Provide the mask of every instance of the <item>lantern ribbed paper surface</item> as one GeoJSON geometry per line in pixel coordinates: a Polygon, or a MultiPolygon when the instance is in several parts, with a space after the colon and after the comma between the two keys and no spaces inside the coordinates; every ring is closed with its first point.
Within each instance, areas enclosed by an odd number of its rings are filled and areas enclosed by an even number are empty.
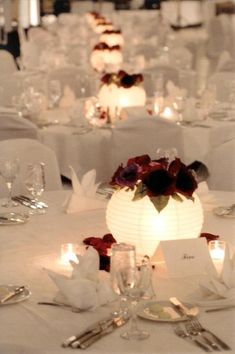
{"type": "Polygon", "coordinates": [[[106,214],[106,221],[109,229],[118,242],[124,242],[134,244],[137,249],[137,254],[152,256],[160,240],[195,238],[200,234],[203,222],[203,213],[200,201],[194,192],[194,201],[187,199],[181,195],[183,202],[176,201],[171,197],[166,207],[159,213],[155,208],[148,196],[136,201],[132,201],[134,193],[134,191],[127,191],[122,189],[114,193],[108,204],[106,214]]]}

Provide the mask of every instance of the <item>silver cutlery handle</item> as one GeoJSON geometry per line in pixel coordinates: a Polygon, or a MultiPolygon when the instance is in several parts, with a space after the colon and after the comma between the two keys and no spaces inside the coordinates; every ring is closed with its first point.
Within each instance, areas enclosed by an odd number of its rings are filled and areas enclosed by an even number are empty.
{"type": "Polygon", "coordinates": [[[85,340],[82,344],[81,342],[80,348],[82,349],[85,349],[92,345],[94,343],[98,340],[102,338],[106,333],[102,332],[99,333],[93,336],[86,341],[85,340]]]}
{"type": "Polygon", "coordinates": [[[212,351],[209,347],[198,340],[193,338],[192,339],[192,340],[196,345],[202,349],[207,352],[211,352],[212,351]]]}
{"type": "Polygon", "coordinates": [[[230,347],[222,340],[218,337],[212,332],[208,330],[205,331],[213,336],[213,337],[221,347],[225,350],[231,350],[231,347],[230,347]]]}

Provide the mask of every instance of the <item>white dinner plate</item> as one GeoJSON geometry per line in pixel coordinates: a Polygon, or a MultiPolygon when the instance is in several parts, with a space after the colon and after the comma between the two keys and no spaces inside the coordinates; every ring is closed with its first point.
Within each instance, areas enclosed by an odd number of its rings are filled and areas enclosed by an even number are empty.
{"type": "Polygon", "coordinates": [[[4,213],[0,213],[0,225],[9,225],[22,224],[28,221],[29,217],[29,215],[24,213],[6,212],[4,213]]]}
{"type": "MultiPolygon", "coordinates": [[[[154,321],[163,322],[175,322],[184,321],[188,320],[188,317],[179,313],[177,310],[175,310],[169,301],[149,301],[141,304],[140,305],[137,311],[137,315],[142,318],[154,321]],[[156,312],[151,312],[151,307],[156,304],[160,306],[164,311],[165,314],[166,312],[169,316],[169,318],[163,318],[161,314],[156,312]]],[[[189,303],[185,304],[189,309],[193,307],[195,308],[195,315],[196,317],[199,311],[198,308],[189,303]]]]}
{"type": "Polygon", "coordinates": [[[232,209],[231,212],[227,213],[228,214],[224,213],[224,210],[229,207],[227,206],[220,206],[213,209],[214,214],[220,217],[225,218],[235,218],[235,208],[232,209]]]}
{"type": "MultiPolygon", "coordinates": [[[[0,303],[0,306],[8,305],[17,303],[25,300],[29,298],[31,294],[31,293],[27,286],[25,286],[25,287],[22,292],[21,292],[8,300],[2,303],[0,303]]],[[[18,285],[0,285],[0,300],[14,290],[20,286],[18,285]]]]}

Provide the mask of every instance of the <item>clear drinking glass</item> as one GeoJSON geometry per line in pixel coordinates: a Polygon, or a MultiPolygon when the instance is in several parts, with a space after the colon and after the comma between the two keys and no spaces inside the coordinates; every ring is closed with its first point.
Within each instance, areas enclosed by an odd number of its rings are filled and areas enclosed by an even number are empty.
{"type": "MultiPolygon", "coordinates": [[[[112,284],[114,291],[118,294],[123,298],[128,300],[131,305],[131,311],[130,326],[128,330],[120,334],[123,339],[145,339],[149,337],[149,332],[139,329],[137,323],[136,306],[138,302],[145,293],[149,286],[150,282],[150,272],[145,263],[143,263],[139,268],[136,263],[136,256],[135,247],[132,245],[122,243],[120,244],[115,244],[112,246],[111,265],[111,276],[112,284]]],[[[122,306],[120,310],[122,314],[122,306]]]]}
{"type": "Polygon", "coordinates": [[[6,183],[8,190],[8,196],[7,201],[2,204],[3,207],[13,207],[18,205],[19,204],[12,200],[12,187],[15,180],[17,176],[19,169],[19,160],[18,158],[14,158],[12,159],[1,159],[0,162],[0,175],[2,176],[6,183]]]}
{"type": "MultiPolygon", "coordinates": [[[[27,167],[25,179],[25,185],[27,189],[31,195],[32,201],[33,201],[35,205],[40,203],[39,198],[42,194],[45,188],[45,174],[44,167],[45,167],[43,163],[37,163],[33,164],[29,164],[27,167]]],[[[36,208],[32,210],[29,212],[33,214],[38,213],[43,213],[46,211],[43,209],[36,208]]]]}
{"type": "Polygon", "coordinates": [[[59,80],[52,80],[48,82],[48,91],[49,107],[52,108],[56,107],[57,106],[60,99],[62,95],[62,91],[61,84],[59,80]]]}

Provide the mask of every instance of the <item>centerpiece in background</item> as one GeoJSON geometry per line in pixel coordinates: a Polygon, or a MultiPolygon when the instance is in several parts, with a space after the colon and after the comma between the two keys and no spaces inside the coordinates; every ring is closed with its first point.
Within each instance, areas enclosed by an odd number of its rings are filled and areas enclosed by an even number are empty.
{"type": "Polygon", "coordinates": [[[101,34],[100,39],[99,37],[100,42],[106,43],[109,46],[114,46],[118,45],[122,47],[124,43],[124,40],[122,35],[121,30],[106,30],[101,34]]]}
{"type": "Polygon", "coordinates": [[[203,222],[203,213],[200,201],[195,192],[197,186],[197,182],[192,171],[177,158],[170,162],[168,159],[164,158],[157,160],[151,160],[148,155],[141,156],[129,159],[126,166],[120,165],[112,178],[111,185],[115,187],[116,189],[107,206],[106,217],[107,226],[117,240],[117,242],[123,242],[134,244],[137,249],[137,254],[152,256],[160,240],[166,240],[196,238],[200,234],[203,222]]]}
{"type": "Polygon", "coordinates": [[[104,75],[101,79],[101,85],[100,89],[98,93],[98,98],[101,106],[107,110],[109,114],[111,121],[115,120],[116,117],[119,116],[120,112],[123,107],[138,106],[144,106],[146,102],[146,94],[144,89],[141,85],[143,81],[143,77],[142,74],[138,74],[128,75],[125,71],[121,70],[117,73],[108,73],[104,75]]]}
{"type": "Polygon", "coordinates": [[[108,68],[115,71],[118,71],[123,60],[122,51],[121,53],[121,48],[119,45],[111,46],[111,47],[105,43],[99,42],[101,43],[96,44],[93,49],[91,53],[90,60],[92,67],[99,72],[103,72],[108,68]]]}

